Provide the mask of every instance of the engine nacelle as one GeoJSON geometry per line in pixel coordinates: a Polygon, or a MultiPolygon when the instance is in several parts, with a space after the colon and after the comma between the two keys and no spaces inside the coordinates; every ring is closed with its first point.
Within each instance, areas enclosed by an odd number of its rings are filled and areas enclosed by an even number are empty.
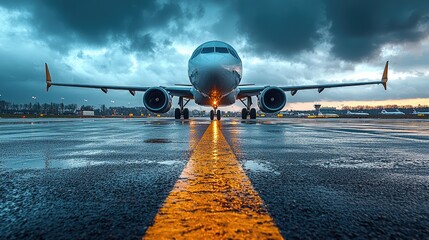
{"type": "Polygon", "coordinates": [[[276,112],[281,111],[286,104],[287,101],[285,92],[281,89],[277,87],[266,87],[258,96],[258,105],[260,109],[260,110],[266,113],[272,113],[276,112]]]}
{"type": "Polygon", "coordinates": [[[146,108],[150,111],[156,113],[164,113],[169,111],[172,105],[172,98],[168,92],[164,89],[160,87],[152,87],[147,90],[144,94],[143,99],[143,103],[146,108]]]}

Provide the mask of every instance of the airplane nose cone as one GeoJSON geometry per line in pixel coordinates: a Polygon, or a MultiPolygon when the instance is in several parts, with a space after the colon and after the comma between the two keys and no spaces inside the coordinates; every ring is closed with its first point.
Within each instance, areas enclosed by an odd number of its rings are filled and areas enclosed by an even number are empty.
{"type": "Polygon", "coordinates": [[[232,91],[237,87],[241,79],[241,61],[228,53],[210,53],[204,54],[202,53],[190,61],[189,70],[189,76],[196,89],[202,93],[209,96],[223,96],[230,93],[232,91]]]}
{"type": "Polygon", "coordinates": [[[200,70],[201,84],[199,85],[200,89],[205,93],[209,95],[222,95],[227,93],[231,91],[235,88],[238,83],[236,77],[231,70],[225,68],[218,65],[213,67],[206,67],[200,70]]]}

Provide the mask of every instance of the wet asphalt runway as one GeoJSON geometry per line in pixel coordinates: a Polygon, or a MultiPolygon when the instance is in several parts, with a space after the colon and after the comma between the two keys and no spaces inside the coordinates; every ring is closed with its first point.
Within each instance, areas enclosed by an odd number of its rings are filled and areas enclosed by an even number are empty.
{"type": "MultiPolygon", "coordinates": [[[[419,120],[327,119],[260,119],[256,121],[241,121],[237,119],[223,119],[220,125],[222,132],[278,227],[284,238],[429,238],[429,121],[419,120]]],[[[24,119],[0,119],[0,239],[44,238],[48,239],[69,238],[75,239],[104,238],[137,239],[142,237],[170,192],[189,159],[193,149],[211,122],[205,118],[182,122],[169,119],[24,119]]]]}

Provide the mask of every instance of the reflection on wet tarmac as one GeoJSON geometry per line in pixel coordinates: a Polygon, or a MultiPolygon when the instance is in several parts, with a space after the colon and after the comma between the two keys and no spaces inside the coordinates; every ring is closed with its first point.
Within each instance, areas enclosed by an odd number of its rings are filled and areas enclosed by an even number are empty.
{"type": "Polygon", "coordinates": [[[144,237],[146,239],[252,239],[258,238],[271,239],[283,239],[267,211],[262,201],[254,190],[249,180],[242,169],[220,130],[218,121],[214,121],[210,125],[195,149],[189,161],[172,191],[155,218],[154,225],[149,228],[144,237]]]}
{"type": "Polygon", "coordinates": [[[284,238],[332,239],[345,238],[415,238],[420,239],[429,237],[429,190],[429,120],[335,119],[320,119],[316,120],[304,119],[266,119],[258,121],[257,125],[247,124],[223,124],[222,130],[252,182],[255,189],[267,205],[284,238]]]}
{"type": "Polygon", "coordinates": [[[206,119],[178,120],[153,118],[142,119],[0,119],[0,239],[93,239],[102,237],[120,239],[127,238],[138,239],[148,233],[147,237],[161,238],[161,229],[168,225],[165,234],[177,233],[176,238],[191,236],[204,232],[199,238],[213,238],[250,236],[257,235],[261,238],[268,238],[263,232],[276,237],[279,230],[284,238],[328,239],[349,238],[376,239],[382,238],[403,239],[429,239],[429,120],[343,119],[262,119],[254,120],[226,119],[212,124],[206,119]],[[258,229],[247,231],[256,222],[258,229]]]}

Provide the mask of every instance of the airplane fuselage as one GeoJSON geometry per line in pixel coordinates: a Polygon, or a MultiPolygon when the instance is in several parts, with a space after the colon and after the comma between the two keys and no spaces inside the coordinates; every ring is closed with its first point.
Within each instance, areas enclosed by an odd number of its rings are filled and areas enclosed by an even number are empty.
{"type": "Polygon", "coordinates": [[[382,110],[381,113],[383,115],[405,115],[405,113],[401,112],[398,110],[397,110],[393,112],[389,112],[385,110],[382,110]]]}
{"type": "Polygon", "coordinates": [[[370,113],[356,112],[352,112],[348,111],[347,114],[347,115],[356,116],[368,116],[369,114],[370,113]]]}
{"type": "Polygon", "coordinates": [[[195,101],[198,105],[210,106],[216,109],[218,106],[227,106],[235,103],[238,92],[237,86],[239,86],[242,76],[242,63],[240,58],[234,48],[228,44],[220,41],[211,41],[203,44],[196,48],[188,63],[188,76],[193,88],[193,93],[195,101]]]}
{"type": "Polygon", "coordinates": [[[429,112],[421,112],[414,110],[412,114],[417,115],[421,115],[421,114],[425,115],[429,115],[429,112]]]}

